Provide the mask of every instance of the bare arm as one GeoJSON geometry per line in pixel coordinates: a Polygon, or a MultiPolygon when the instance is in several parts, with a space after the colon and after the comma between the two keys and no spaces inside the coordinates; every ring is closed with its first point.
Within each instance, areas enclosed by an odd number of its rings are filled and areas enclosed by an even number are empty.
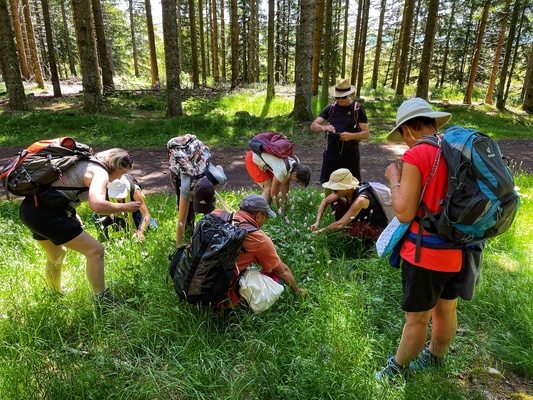
{"type": "Polygon", "coordinates": [[[151,217],[146,204],[144,200],[144,197],[139,189],[134,192],[133,198],[136,202],[137,200],[141,205],[139,209],[143,217],[143,219],[136,233],[137,238],[140,240],[144,240],[144,234],[145,230],[150,226],[151,217]]]}
{"type": "Polygon", "coordinates": [[[89,187],[88,198],[89,206],[92,211],[99,214],[108,214],[106,215],[122,212],[134,212],[138,210],[140,206],[140,202],[117,203],[113,203],[106,200],[106,193],[109,176],[107,172],[100,167],[91,165],[92,166],[87,167],[84,178],[84,183],[89,187]]]}
{"type": "Polygon", "coordinates": [[[416,215],[419,205],[422,187],[421,176],[420,172],[414,165],[406,163],[402,165],[401,163],[393,163],[388,166],[385,173],[385,177],[389,181],[391,188],[392,200],[392,204],[395,214],[399,221],[403,223],[412,221],[416,215]],[[400,185],[395,184],[400,183],[400,185]]]}
{"type": "Polygon", "coordinates": [[[361,131],[359,132],[342,132],[340,135],[341,140],[347,141],[352,140],[361,140],[368,139],[369,135],[369,124],[367,123],[363,123],[359,124],[361,131]]]}
{"type": "Polygon", "coordinates": [[[293,292],[305,298],[306,294],[304,289],[300,288],[296,282],[291,270],[287,265],[280,260],[280,262],[277,267],[272,270],[276,275],[283,279],[286,284],[290,287],[293,292]]]}
{"type": "Polygon", "coordinates": [[[362,209],[366,209],[370,205],[370,201],[367,197],[363,196],[358,196],[352,204],[349,209],[339,220],[334,222],[328,226],[320,230],[319,232],[330,230],[337,231],[343,230],[345,226],[349,225],[353,219],[357,216],[362,209]]]}
{"type": "Polygon", "coordinates": [[[321,117],[317,117],[312,123],[310,127],[311,130],[315,132],[327,131],[332,133],[336,133],[335,127],[332,125],[324,125],[325,119],[321,117]]]}
{"type": "Polygon", "coordinates": [[[178,248],[182,244],[185,228],[187,217],[189,211],[190,203],[181,196],[180,195],[178,215],[178,220],[176,234],[176,244],[178,248]]]}
{"type": "Polygon", "coordinates": [[[339,199],[338,195],[336,193],[332,193],[324,199],[322,201],[319,207],[315,223],[309,227],[310,232],[311,231],[315,231],[318,227],[319,225],[324,212],[328,205],[339,199]]]}

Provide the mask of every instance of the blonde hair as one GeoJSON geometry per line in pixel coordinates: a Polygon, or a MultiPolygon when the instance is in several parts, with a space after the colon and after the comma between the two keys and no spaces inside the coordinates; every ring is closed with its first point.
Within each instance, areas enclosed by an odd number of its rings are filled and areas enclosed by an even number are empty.
{"type": "Polygon", "coordinates": [[[133,162],[130,155],[126,150],[119,148],[114,148],[94,154],[96,157],[106,165],[109,175],[121,169],[123,169],[127,171],[131,170],[133,166],[133,162]]]}

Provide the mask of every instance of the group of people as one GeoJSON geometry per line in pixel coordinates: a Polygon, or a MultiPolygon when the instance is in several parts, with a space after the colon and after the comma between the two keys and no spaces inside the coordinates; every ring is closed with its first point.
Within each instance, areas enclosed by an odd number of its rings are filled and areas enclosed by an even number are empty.
{"type": "MultiPolygon", "coordinates": [[[[94,155],[106,166],[89,160],[80,162],[65,173],[63,179],[52,183],[70,202],[67,208],[49,208],[37,204],[31,196],[26,197],[20,206],[20,218],[46,253],[46,277],[51,289],[61,293],[61,270],[67,247],[86,256],[87,277],[97,300],[101,301],[111,295],[104,279],[104,246],[84,230],[75,209],[81,202],[88,201],[91,211],[105,215],[141,212],[142,217],[136,234],[141,240],[151,221],[141,191],[135,190],[127,201],[116,201],[109,197],[108,189],[118,189],[120,179],[132,169],[133,162],[126,150],[115,148],[94,155]],[[82,193],[60,189],[68,186],[87,187],[82,193]]],[[[376,374],[377,380],[391,379],[398,375],[405,376],[408,371],[442,366],[444,356],[454,337],[457,323],[457,292],[454,287],[454,281],[461,267],[462,251],[421,248],[419,262],[415,262],[415,244],[405,240],[401,248],[403,297],[401,306],[405,313],[405,324],[398,349],[387,361],[385,368],[376,374]],[[433,324],[429,346],[425,345],[431,319],[433,324]]],[[[319,207],[315,223],[309,229],[315,232],[346,229],[353,235],[375,239],[387,224],[387,217],[378,209],[375,197],[369,190],[359,190],[361,178],[359,142],[369,137],[368,119],[363,106],[349,97],[356,89],[345,79],[340,79],[330,92],[336,101],[324,108],[311,125],[311,130],[327,132],[327,148],[324,153],[320,181],[329,192],[319,207]],[[319,229],[321,219],[328,205],[334,210],[336,222],[319,229]]],[[[433,166],[437,148],[426,144],[414,146],[424,136],[435,134],[451,117],[449,113],[435,112],[424,99],[415,98],[406,101],[397,109],[396,126],[387,137],[388,141],[404,143],[409,147],[399,163],[390,163],[385,172],[391,191],[394,212],[399,221],[411,223],[409,230],[415,234],[419,229],[415,217],[421,215],[420,204],[422,200],[433,213],[441,208],[440,202],[447,190],[447,168],[442,158],[432,180],[422,192],[433,166]]],[[[253,263],[260,264],[264,273],[273,274],[300,296],[305,297],[307,292],[298,285],[291,270],[280,258],[271,239],[260,229],[270,217],[277,217],[269,203],[282,210],[286,205],[290,182],[299,182],[306,186],[310,183],[311,169],[291,157],[287,163],[269,154],[258,156],[250,151],[246,156],[246,168],[254,181],[263,190],[261,195],[248,195],[241,200],[239,210],[233,217],[238,221],[254,225],[259,229],[247,235],[244,244],[247,251],[238,255],[237,266],[241,272],[253,263]]],[[[182,245],[187,222],[191,220],[191,201],[195,212],[220,214],[223,210],[214,210],[216,188],[227,180],[222,167],[210,163],[207,175],[198,180],[182,174],[173,178],[178,198],[178,222],[176,232],[176,245],[182,245]]],[[[241,300],[239,293],[229,293],[234,305],[241,300]]]]}

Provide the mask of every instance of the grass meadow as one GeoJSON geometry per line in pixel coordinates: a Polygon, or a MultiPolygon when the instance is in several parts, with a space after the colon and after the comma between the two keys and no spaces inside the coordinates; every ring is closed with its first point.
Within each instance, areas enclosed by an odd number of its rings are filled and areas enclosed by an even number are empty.
{"type": "MultiPolygon", "coordinates": [[[[272,237],[280,255],[310,296],[301,301],[287,289],[272,308],[258,316],[243,309],[225,322],[208,310],[201,310],[178,300],[168,274],[169,256],[175,248],[175,197],[161,194],[148,195],[147,203],[160,229],[148,232],[143,244],[116,233],[106,244],[106,281],[113,291],[125,300],[123,306],[104,314],[96,310],[85,274],[84,257],[71,251],[67,254],[63,276],[67,294],[55,296],[45,285],[44,254],[18,218],[18,200],[0,201],[0,392],[0,399],[418,399],[482,399],[508,391],[511,376],[524,385],[511,388],[513,398],[527,398],[523,392],[533,377],[533,269],[532,261],[533,177],[517,170],[516,179],[522,202],[516,221],[507,233],[489,241],[484,254],[483,277],[472,302],[459,301],[458,330],[443,372],[418,374],[415,380],[396,387],[376,383],[373,373],[384,365],[388,352],[396,349],[403,325],[400,272],[358,241],[340,233],[316,236],[308,231],[323,195],[319,190],[292,189],[286,213],[268,221],[263,229],[272,237]]],[[[134,147],[162,145],[159,136],[193,131],[208,143],[237,143],[261,130],[272,129],[298,131],[299,125],[288,118],[262,115],[261,95],[248,107],[243,94],[204,103],[209,109],[196,113],[189,109],[185,119],[165,120],[157,117],[161,105],[155,104],[154,118],[136,115],[142,107],[128,105],[118,114],[113,109],[96,116],[82,115],[76,108],[63,111],[36,110],[27,114],[0,114],[0,146],[11,146],[43,138],[68,134],[97,146],[113,146],[126,140],[134,147]],[[243,107],[249,113],[240,117],[234,114],[243,107]]],[[[519,114],[499,114],[453,106],[454,122],[478,128],[498,138],[526,138],[532,119],[519,114]]],[[[384,102],[368,103],[369,114],[378,115],[375,140],[382,140],[394,118],[395,104],[384,102]]],[[[239,200],[253,190],[220,191],[225,201],[236,210],[239,200]]],[[[86,203],[78,210],[89,234],[98,235],[86,203]]],[[[291,112],[283,97],[270,106],[281,115],[291,112]]]]}

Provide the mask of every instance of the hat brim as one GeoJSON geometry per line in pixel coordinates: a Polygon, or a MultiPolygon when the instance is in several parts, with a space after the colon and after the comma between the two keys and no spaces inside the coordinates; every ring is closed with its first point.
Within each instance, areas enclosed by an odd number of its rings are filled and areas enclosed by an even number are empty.
{"type": "Polygon", "coordinates": [[[350,184],[346,184],[338,182],[331,182],[329,181],[322,184],[323,188],[329,189],[332,190],[347,190],[354,189],[358,187],[359,183],[357,179],[352,177],[352,183],[350,184]]]}
{"type": "Polygon", "coordinates": [[[352,85],[350,86],[350,90],[344,91],[339,91],[334,87],[330,88],[330,95],[333,97],[343,97],[352,94],[356,91],[356,87],[352,85]]]}
{"type": "Polygon", "coordinates": [[[212,202],[207,202],[204,204],[196,200],[193,200],[193,208],[195,212],[195,213],[202,214],[208,214],[212,212],[215,209],[214,204],[214,198],[212,202]]]}
{"type": "Polygon", "coordinates": [[[398,127],[411,119],[418,117],[423,117],[434,118],[436,121],[437,129],[438,129],[445,124],[451,119],[451,114],[444,112],[437,112],[436,111],[432,112],[423,113],[413,116],[411,116],[407,119],[400,121],[395,127],[388,135],[386,139],[387,141],[395,143],[403,143],[403,139],[402,136],[398,130],[398,127]]]}
{"type": "Polygon", "coordinates": [[[126,198],[128,193],[128,188],[124,188],[124,189],[120,191],[118,190],[108,189],[108,197],[111,198],[117,199],[126,198]]]}
{"type": "Polygon", "coordinates": [[[267,214],[271,217],[276,218],[277,216],[275,212],[272,210],[270,208],[268,212],[267,210],[267,214]]]}

